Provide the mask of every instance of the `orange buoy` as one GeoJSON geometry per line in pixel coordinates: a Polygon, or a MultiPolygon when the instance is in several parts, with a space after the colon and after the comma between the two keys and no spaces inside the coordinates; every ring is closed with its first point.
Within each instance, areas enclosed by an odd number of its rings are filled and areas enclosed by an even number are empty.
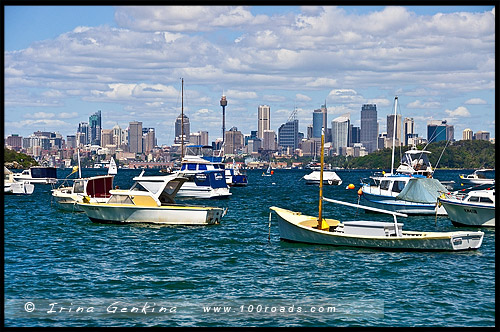
{"type": "Polygon", "coordinates": [[[361,187],[358,191],[358,195],[362,195],[362,189],[361,187]]]}
{"type": "Polygon", "coordinates": [[[347,188],[348,189],[355,189],[355,188],[354,184],[349,184],[347,188]]]}

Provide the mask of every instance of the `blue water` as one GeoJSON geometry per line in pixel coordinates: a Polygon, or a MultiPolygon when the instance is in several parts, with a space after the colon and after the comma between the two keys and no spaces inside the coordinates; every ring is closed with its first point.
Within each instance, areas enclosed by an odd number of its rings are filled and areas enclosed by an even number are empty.
{"type": "MultiPolygon", "coordinates": [[[[307,170],[276,170],[272,177],[264,177],[257,171],[248,171],[249,187],[232,188],[233,197],[223,200],[179,199],[186,203],[229,207],[228,212],[219,225],[195,227],[93,224],[84,213],[59,212],[51,202],[50,186],[37,185],[32,196],[4,196],[4,272],[5,326],[188,326],[192,327],[257,326],[424,326],[428,327],[463,326],[479,327],[495,325],[495,229],[486,227],[483,244],[477,251],[457,252],[393,252],[280,242],[276,218],[272,217],[269,229],[269,207],[274,205],[315,215],[318,203],[318,186],[307,186],[301,178],[307,170]]],[[[340,186],[325,186],[323,196],[355,203],[360,178],[370,176],[370,171],[338,171],[344,183],[340,186]],[[345,189],[350,182],[356,185],[355,191],[345,189]]],[[[457,230],[446,217],[418,217],[400,218],[405,230],[450,231],[457,230]]],[[[360,219],[387,220],[384,215],[365,213],[356,209],[324,202],[324,216],[346,220],[360,219]]],[[[122,188],[128,188],[140,170],[120,170],[114,182],[122,188]]],[[[436,171],[435,178],[458,181],[459,171],[436,171]]],[[[103,174],[104,170],[85,170],[83,176],[103,174]]],[[[63,178],[70,172],[58,170],[58,177],[63,178]]],[[[160,174],[150,169],[147,174],[160,174]]]]}

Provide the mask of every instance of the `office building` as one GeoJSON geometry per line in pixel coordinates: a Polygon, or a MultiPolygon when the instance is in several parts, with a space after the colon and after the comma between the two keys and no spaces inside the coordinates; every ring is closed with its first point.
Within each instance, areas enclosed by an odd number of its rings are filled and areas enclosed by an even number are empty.
{"type": "Polygon", "coordinates": [[[263,139],[264,137],[264,131],[266,130],[270,130],[270,106],[266,105],[260,105],[258,108],[258,138],[263,139]]]}
{"type": "Polygon", "coordinates": [[[155,129],[153,128],[142,128],[142,135],[143,153],[149,154],[149,153],[153,151],[153,150],[156,145],[155,129]]]}
{"type": "Polygon", "coordinates": [[[362,144],[365,148],[368,154],[376,150],[377,150],[378,129],[377,114],[376,104],[362,104],[361,115],[360,140],[362,144]]]}
{"type": "Polygon", "coordinates": [[[89,126],[87,122],[80,122],[78,126],[76,138],[77,138],[77,142],[78,146],[83,146],[89,144],[90,140],[89,133],[89,126]]]}
{"type": "Polygon", "coordinates": [[[387,116],[387,139],[391,141],[390,144],[391,148],[392,146],[392,141],[394,137],[395,139],[395,147],[400,146],[401,142],[401,116],[400,114],[396,114],[396,116],[393,114],[387,116]],[[396,130],[394,135],[394,133],[394,120],[396,123],[396,130]]]}
{"type": "Polygon", "coordinates": [[[454,126],[448,125],[446,120],[432,120],[428,122],[427,129],[427,141],[430,143],[449,140],[452,141],[454,140],[454,126]]]}
{"type": "Polygon", "coordinates": [[[73,149],[77,147],[77,144],[76,135],[67,135],[66,142],[66,148],[69,149],[73,149]]]}
{"type": "Polygon", "coordinates": [[[224,143],[224,154],[232,154],[237,155],[243,149],[244,145],[244,139],[243,135],[240,130],[239,132],[237,128],[238,127],[232,127],[230,130],[225,132],[224,143]]]}
{"type": "Polygon", "coordinates": [[[417,137],[415,133],[415,128],[414,119],[412,118],[406,118],[408,117],[404,118],[403,132],[404,134],[404,145],[407,146],[412,144],[409,144],[409,138],[412,138],[417,137]]]}
{"type": "Polygon", "coordinates": [[[190,122],[188,117],[184,114],[183,120],[182,118],[182,114],[181,114],[176,118],[175,125],[175,136],[174,143],[179,144],[181,144],[182,127],[183,125],[184,143],[185,144],[189,143],[190,127],[190,122]]]}
{"type": "Polygon", "coordinates": [[[89,143],[92,145],[101,145],[101,128],[102,130],[101,121],[101,112],[99,109],[96,113],[92,114],[89,118],[89,128],[90,126],[89,135],[89,143]]]}
{"type": "Polygon", "coordinates": [[[284,149],[289,148],[294,150],[298,148],[299,140],[298,132],[299,128],[299,122],[298,118],[293,120],[289,121],[284,124],[282,124],[278,130],[278,145],[284,149]]]}
{"type": "Polygon", "coordinates": [[[331,140],[333,152],[337,155],[339,155],[342,153],[340,151],[348,146],[349,136],[350,118],[350,114],[345,114],[338,117],[331,121],[331,132],[332,140],[331,140]]]}
{"type": "Polygon", "coordinates": [[[490,133],[485,131],[477,131],[473,136],[475,140],[484,140],[489,141],[490,139],[490,133]]]}
{"type": "Polygon", "coordinates": [[[355,143],[360,143],[360,127],[355,127],[355,126],[351,124],[349,128],[349,137],[348,146],[352,148],[355,143]]]}
{"type": "Polygon", "coordinates": [[[10,147],[13,150],[18,151],[22,148],[23,138],[24,137],[17,135],[19,134],[13,134],[9,136],[8,136],[6,140],[6,145],[10,147]]]}
{"type": "Polygon", "coordinates": [[[113,145],[113,130],[111,129],[102,129],[101,132],[101,146],[104,147],[108,146],[109,145],[113,145]]]}
{"type": "Polygon", "coordinates": [[[128,133],[129,139],[128,138],[129,144],[129,152],[134,153],[139,153],[139,154],[143,153],[142,142],[142,122],[134,121],[129,123],[129,129],[128,133]]]}
{"type": "Polygon", "coordinates": [[[463,138],[461,139],[466,140],[472,140],[473,138],[473,131],[471,129],[467,128],[465,130],[464,128],[463,134],[463,138]]]}

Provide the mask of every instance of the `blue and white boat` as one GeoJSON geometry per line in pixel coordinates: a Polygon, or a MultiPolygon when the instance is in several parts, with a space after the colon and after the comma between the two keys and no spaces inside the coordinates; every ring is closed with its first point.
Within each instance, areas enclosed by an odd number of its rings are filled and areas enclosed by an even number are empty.
{"type": "Polygon", "coordinates": [[[227,167],[226,168],[224,164],[222,164],[225,168],[225,173],[226,183],[231,187],[236,187],[247,186],[248,184],[248,179],[246,174],[235,164],[234,160],[233,158],[233,162],[232,167],[227,167]]]}
{"type": "Polygon", "coordinates": [[[208,155],[203,155],[202,150],[205,148],[213,148],[202,146],[188,146],[186,151],[191,151],[197,153],[197,155],[188,155],[184,156],[181,162],[181,169],[175,173],[179,176],[184,177],[188,179],[181,187],[177,193],[177,197],[210,198],[225,198],[231,196],[229,187],[226,181],[224,165],[221,158],[208,155]]]}
{"type": "MultiPolygon", "coordinates": [[[[392,157],[391,172],[373,176],[368,179],[361,179],[360,199],[366,206],[411,215],[447,215],[446,210],[438,204],[438,198],[444,193],[449,192],[439,180],[432,178],[432,168],[424,151],[414,150],[407,151],[399,167],[394,174],[394,154],[395,138],[393,137],[392,157]]],[[[396,116],[398,98],[395,96],[395,109],[394,116],[396,116]]],[[[396,132],[396,123],[394,120],[394,128],[393,132],[396,132]]]]}
{"type": "Polygon", "coordinates": [[[57,168],[53,167],[33,166],[26,170],[25,170],[20,173],[14,173],[13,176],[14,180],[19,181],[25,181],[34,184],[53,184],[57,183],[57,168]]]}

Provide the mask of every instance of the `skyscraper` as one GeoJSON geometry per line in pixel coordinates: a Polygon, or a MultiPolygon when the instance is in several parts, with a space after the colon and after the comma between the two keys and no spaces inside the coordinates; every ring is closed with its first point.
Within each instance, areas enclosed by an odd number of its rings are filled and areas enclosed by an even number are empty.
{"type": "Polygon", "coordinates": [[[446,140],[454,140],[454,126],[447,124],[447,120],[432,120],[428,122],[427,129],[427,139],[429,143],[431,143],[446,140]]]}
{"type": "Polygon", "coordinates": [[[148,153],[152,151],[156,144],[155,132],[155,128],[142,128],[142,137],[143,151],[144,153],[148,153]]]}
{"type": "MultiPolygon", "coordinates": [[[[391,115],[387,115],[387,139],[391,141],[390,145],[391,145],[392,148],[392,143],[394,127],[394,114],[389,114],[391,115]]],[[[399,146],[401,143],[401,116],[400,114],[396,114],[396,127],[395,142],[395,146],[399,146]]]]}
{"type": "Polygon", "coordinates": [[[313,111],[313,128],[312,137],[315,138],[321,138],[322,130],[323,127],[325,130],[325,136],[328,128],[327,118],[327,114],[326,101],[325,104],[320,106],[322,107],[313,111]]]}
{"type": "Polygon", "coordinates": [[[409,138],[414,136],[415,132],[414,119],[412,118],[404,118],[404,126],[403,130],[404,134],[404,145],[407,146],[409,145],[409,138]]]}
{"type": "Polygon", "coordinates": [[[265,138],[264,137],[264,131],[270,129],[270,106],[266,105],[260,105],[258,108],[258,137],[261,139],[265,138]]]}
{"type": "Polygon", "coordinates": [[[238,127],[232,127],[230,130],[225,132],[224,147],[224,154],[232,154],[236,155],[239,151],[243,149],[244,139],[244,137],[240,130],[239,132],[237,128],[238,127]]]}
{"type": "Polygon", "coordinates": [[[76,137],[78,146],[89,144],[90,140],[89,135],[89,126],[87,122],[80,122],[78,126],[77,133],[76,137]]]}
{"type": "Polygon", "coordinates": [[[466,140],[472,140],[473,138],[473,131],[469,128],[467,128],[463,130],[463,138],[461,139],[466,140]]]}
{"type": "Polygon", "coordinates": [[[294,119],[289,121],[284,124],[282,124],[278,130],[278,145],[283,148],[290,148],[294,150],[298,148],[299,139],[298,137],[299,123],[299,119],[294,119]]]}
{"type": "Polygon", "coordinates": [[[134,121],[129,123],[129,133],[128,131],[129,139],[129,151],[133,153],[141,153],[143,152],[142,145],[142,122],[141,122],[134,121]]]}
{"type": "Polygon", "coordinates": [[[377,112],[375,104],[362,104],[361,115],[360,140],[363,145],[368,153],[374,152],[377,148],[378,131],[377,112]]]}
{"type": "Polygon", "coordinates": [[[332,127],[332,147],[337,155],[340,155],[340,149],[345,149],[348,145],[348,141],[350,122],[350,114],[348,113],[334,119],[331,123],[332,127]]]}
{"type": "Polygon", "coordinates": [[[190,129],[190,122],[188,117],[184,114],[184,118],[182,121],[182,116],[181,114],[176,118],[175,127],[175,138],[174,143],[180,144],[181,143],[181,139],[182,133],[181,125],[183,122],[184,131],[183,129],[184,137],[184,143],[188,143],[189,141],[190,129]]]}
{"type": "Polygon", "coordinates": [[[93,114],[89,117],[90,137],[89,137],[91,146],[92,145],[101,145],[101,110],[98,110],[97,112],[93,114]]]}

